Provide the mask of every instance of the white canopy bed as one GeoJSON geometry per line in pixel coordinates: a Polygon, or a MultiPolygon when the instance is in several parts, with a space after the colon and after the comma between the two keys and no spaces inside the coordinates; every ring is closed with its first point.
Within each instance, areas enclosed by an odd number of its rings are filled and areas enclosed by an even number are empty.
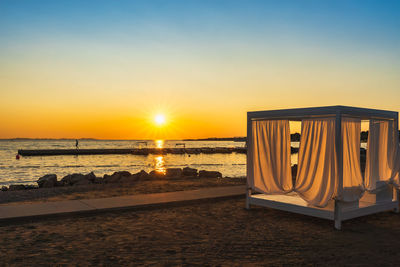
{"type": "Polygon", "coordinates": [[[246,209],[252,205],[258,205],[327,219],[334,220],[336,229],[341,229],[341,221],[361,216],[388,210],[399,211],[399,185],[400,159],[398,125],[398,112],[341,106],[247,112],[247,180],[246,209]],[[298,169],[295,181],[292,180],[291,163],[291,149],[289,121],[301,121],[301,135],[298,158],[298,169]],[[361,120],[368,120],[370,124],[366,160],[365,175],[362,175],[360,164],[360,142],[361,120]]]}

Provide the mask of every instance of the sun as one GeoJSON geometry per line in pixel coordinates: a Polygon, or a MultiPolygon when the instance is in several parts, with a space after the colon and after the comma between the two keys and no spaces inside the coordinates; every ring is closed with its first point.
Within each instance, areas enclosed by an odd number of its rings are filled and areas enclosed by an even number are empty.
{"type": "Polygon", "coordinates": [[[164,124],[165,124],[166,121],[165,116],[164,114],[158,114],[154,117],[154,121],[156,125],[161,126],[164,124]]]}

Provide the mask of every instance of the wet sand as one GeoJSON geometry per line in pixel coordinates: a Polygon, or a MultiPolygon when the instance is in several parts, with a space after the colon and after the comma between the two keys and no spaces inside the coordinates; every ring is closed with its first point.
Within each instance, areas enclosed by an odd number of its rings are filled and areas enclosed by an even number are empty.
{"type": "Polygon", "coordinates": [[[347,265],[364,266],[398,266],[399,257],[400,215],[388,212],[364,217],[344,222],[342,231],[333,230],[333,223],[329,221],[265,208],[255,207],[248,211],[244,209],[244,198],[237,198],[224,200],[200,202],[195,204],[131,211],[111,212],[102,214],[59,218],[15,223],[0,224],[0,263],[25,266],[65,264],[94,265],[121,265],[125,266],[149,264],[166,265],[221,265],[225,266],[254,265],[272,265],[276,266],[301,265],[339,266],[347,265]]]}

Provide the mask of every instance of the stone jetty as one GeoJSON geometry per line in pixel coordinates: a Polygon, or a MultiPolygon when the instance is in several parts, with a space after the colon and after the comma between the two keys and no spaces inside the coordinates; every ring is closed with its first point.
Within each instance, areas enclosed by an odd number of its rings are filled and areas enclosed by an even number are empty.
{"type": "MultiPolygon", "coordinates": [[[[24,149],[18,150],[18,154],[22,156],[43,156],[66,155],[91,155],[114,154],[124,154],[143,155],[156,154],[154,155],[165,154],[221,154],[240,153],[244,154],[247,153],[247,149],[244,147],[202,147],[198,148],[144,148],[122,149],[51,149],[29,150],[24,149]]],[[[298,148],[291,147],[291,153],[298,153],[298,148]]]]}
{"type": "Polygon", "coordinates": [[[42,156],[65,155],[90,155],[113,154],[129,154],[138,155],[161,154],[202,154],[200,153],[209,154],[214,154],[221,153],[219,154],[240,153],[246,153],[246,148],[240,147],[201,147],[199,148],[144,148],[122,149],[52,149],[30,150],[26,150],[24,149],[18,150],[18,154],[24,156],[42,156]]]}

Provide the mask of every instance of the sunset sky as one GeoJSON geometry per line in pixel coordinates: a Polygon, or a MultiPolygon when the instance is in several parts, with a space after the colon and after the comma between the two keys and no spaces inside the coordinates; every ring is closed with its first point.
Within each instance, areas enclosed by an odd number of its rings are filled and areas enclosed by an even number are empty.
{"type": "Polygon", "coordinates": [[[246,111],[332,105],[347,105],[400,111],[400,1],[311,1],[307,0],[277,1],[197,1],[193,0],[173,1],[42,1],[0,0],[0,138],[30,137],[35,138],[167,139],[244,136],[246,131],[246,111]],[[153,120],[160,114],[165,117],[165,123],[158,124],[153,120]]]}

